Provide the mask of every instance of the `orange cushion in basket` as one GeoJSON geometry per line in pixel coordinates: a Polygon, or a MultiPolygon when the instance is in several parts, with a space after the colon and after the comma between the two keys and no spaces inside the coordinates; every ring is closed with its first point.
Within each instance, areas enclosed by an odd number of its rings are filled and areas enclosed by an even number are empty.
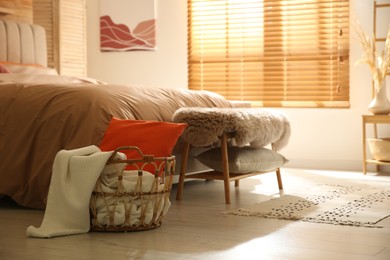
{"type": "MultiPolygon", "coordinates": [[[[144,155],[152,155],[156,157],[165,157],[170,156],[177,141],[187,125],[183,123],[172,123],[155,121],[139,120],[127,120],[112,118],[102,140],[99,148],[103,151],[111,151],[122,146],[136,146],[141,150],[144,155]]],[[[124,150],[121,152],[125,153],[128,159],[135,159],[140,157],[136,151],[132,150],[124,150]]]]}

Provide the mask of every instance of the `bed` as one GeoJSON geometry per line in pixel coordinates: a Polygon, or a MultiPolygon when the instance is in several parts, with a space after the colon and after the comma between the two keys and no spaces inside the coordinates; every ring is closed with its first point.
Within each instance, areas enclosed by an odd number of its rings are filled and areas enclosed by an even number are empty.
{"type": "MultiPolygon", "coordinates": [[[[148,120],[166,122],[171,122],[174,112],[182,107],[219,107],[226,108],[233,107],[233,104],[217,94],[205,91],[193,91],[185,89],[149,88],[136,86],[107,84],[94,79],[58,75],[54,69],[47,67],[46,41],[44,28],[36,25],[0,20],[0,72],[0,104],[0,196],[10,198],[20,205],[25,207],[41,209],[45,208],[52,170],[53,160],[60,149],[71,149],[100,144],[112,117],[123,119],[148,120]]],[[[197,171],[206,168],[198,163],[188,164],[189,171],[197,171]]],[[[180,161],[180,140],[173,151],[180,161]]]]}

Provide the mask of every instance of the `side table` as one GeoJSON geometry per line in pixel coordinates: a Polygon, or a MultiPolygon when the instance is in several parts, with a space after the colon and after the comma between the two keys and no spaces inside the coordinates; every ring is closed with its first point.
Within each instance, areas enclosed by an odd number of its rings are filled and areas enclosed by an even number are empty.
{"type": "Polygon", "coordinates": [[[390,115],[362,115],[363,138],[363,173],[366,174],[367,170],[367,164],[369,163],[374,164],[376,165],[376,169],[377,173],[380,169],[379,170],[380,165],[390,165],[390,162],[376,161],[378,160],[372,159],[367,159],[367,146],[366,125],[369,124],[373,124],[374,126],[374,138],[378,138],[377,124],[390,124],[390,115]]]}

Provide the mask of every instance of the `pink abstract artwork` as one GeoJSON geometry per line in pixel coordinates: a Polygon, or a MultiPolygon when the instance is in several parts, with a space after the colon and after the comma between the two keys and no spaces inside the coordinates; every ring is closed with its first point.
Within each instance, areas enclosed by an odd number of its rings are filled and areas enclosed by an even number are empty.
{"type": "Polygon", "coordinates": [[[101,51],[123,51],[146,50],[156,50],[156,36],[155,29],[156,25],[155,10],[155,0],[118,0],[114,1],[110,0],[101,0],[100,33],[100,45],[101,51]]]}

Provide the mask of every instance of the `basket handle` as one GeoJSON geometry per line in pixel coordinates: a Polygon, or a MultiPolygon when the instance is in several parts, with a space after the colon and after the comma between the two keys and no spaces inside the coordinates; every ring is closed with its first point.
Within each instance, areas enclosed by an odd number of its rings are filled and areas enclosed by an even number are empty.
{"type": "Polygon", "coordinates": [[[144,155],[140,149],[136,146],[123,146],[116,148],[112,154],[109,159],[109,161],[114,159],[118,152],[122,151],[123,150],[134,150],[143,158],[153,157],[153,155],[144,155]]]}

